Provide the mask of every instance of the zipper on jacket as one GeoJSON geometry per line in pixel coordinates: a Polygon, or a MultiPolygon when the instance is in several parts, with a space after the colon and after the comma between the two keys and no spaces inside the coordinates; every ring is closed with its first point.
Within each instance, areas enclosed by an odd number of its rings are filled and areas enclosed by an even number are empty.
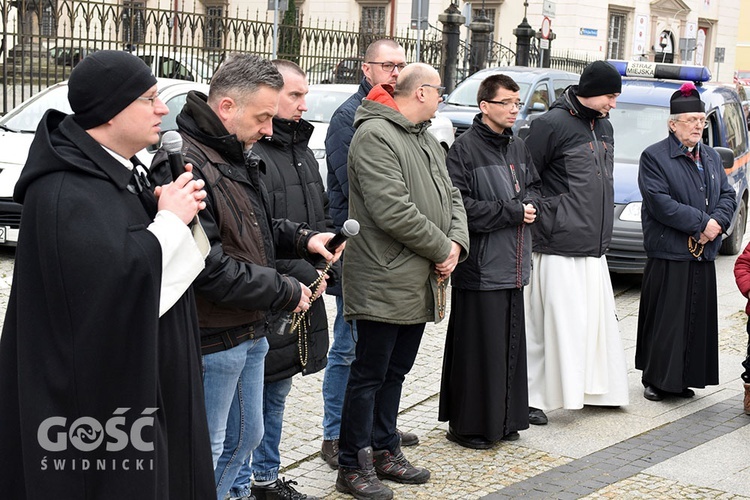
{"type": "MultiPolygon", "coordinates": [[[[604,167],[607,165],[599,165],[599,151],[598,144],[599,140],[596,136],[594,128],[594,120],[591,121],[592,127],[591,129],[594,141],[590,142],[590,146],[594,155],[595,162],[599,169],[603,185],[604,173],[604,167]]],[[[600,237],[599,252],[600,256],[604,254],[603,244],[602,246],[604,227],[604,222],[605,218],[602,213],[600,220],[600,237]]],[[[603,209],[606,209],[606,198],[604,189],[602,189],[602,205],[603,209]]],[[[605,144],[604,148],[606,153],[606,145],[603,140],[601,144],[605,144]]]]}

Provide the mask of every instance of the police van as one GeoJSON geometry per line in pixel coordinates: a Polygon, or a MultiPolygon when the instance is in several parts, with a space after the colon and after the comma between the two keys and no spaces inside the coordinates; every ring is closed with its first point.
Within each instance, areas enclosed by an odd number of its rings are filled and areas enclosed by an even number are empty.
{"type": "Polygon", "coordinates": [[[736,254],[740,251],[747,221],[748,189],[747,172],[750,159],[750,144],[748,140],[748,127],[739,96],[732,87],[709,83],[712,74],[706,67],[629,61],[609,60],[623,77],[621,94],[617,101],[617,108],[610,111],[610,119],[614,128],[615,153],[614,180],[615,215],[612,240],[606,255],[610,271],[624,273],[642,273],[646,261],[641,223],[641,209],[642,199],[637,182],[639,161],[642,151],[649,146],[667,137],[670,97],[686,81],[692,81],[696,86],[706,107],[707,122],[702,141],[713,148],[728,148],[732,153],[733,161],[724,161],[729,182],[737,193],[737,207],[731,226],[723,241],[720,252],[724,254],[736,254]]]}

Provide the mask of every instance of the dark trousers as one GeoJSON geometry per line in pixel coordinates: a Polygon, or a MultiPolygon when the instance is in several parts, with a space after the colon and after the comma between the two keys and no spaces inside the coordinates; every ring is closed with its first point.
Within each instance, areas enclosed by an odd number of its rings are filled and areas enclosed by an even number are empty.
{"type": "Polygon", "coordinates": [[[359,468],[357,454],[360,449],[370,446],[375,450],[387,450],[394,452],[399,445],[399,437],[396,431],[396,422],[404,378],[413,366],[425,327],[424,323],[413,325],[398,325],[365,320],[357,320],[358,336],[355,359],[351,367],[342,411],[339,447],[339,465],[349,468],[359,468]]]}
{"type": "Polygon", "coordinates": [[[748,334],[748,341],[746,353],[746,357],[742,364],[744,370],[741,376],[744,383],[750,383],[750,318],[748,318],[747,330],[748,334]]]}

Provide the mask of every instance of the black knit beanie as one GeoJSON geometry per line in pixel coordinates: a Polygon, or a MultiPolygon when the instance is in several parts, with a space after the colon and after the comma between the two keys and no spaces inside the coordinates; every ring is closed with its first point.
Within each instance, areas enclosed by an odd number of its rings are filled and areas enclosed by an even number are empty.
{"type": "Polygon", "coordinates": [[[141,59],[126,51],[105,50],[96,52],[86,57],[73,69],[68,82],[68,99],[74,114],[74,120],[84,129],[89,129],[105,123],[118,114],[157,82],[150,69],[141,59]]]}
{"type": "Polygon", "coordinates": [[[592,97],[596,96],[620,93],[622,84],[620,74],[612,65],[605,61],[595,61],[584,68],[578,86],[577,95],[581,97],[592,97]]]}

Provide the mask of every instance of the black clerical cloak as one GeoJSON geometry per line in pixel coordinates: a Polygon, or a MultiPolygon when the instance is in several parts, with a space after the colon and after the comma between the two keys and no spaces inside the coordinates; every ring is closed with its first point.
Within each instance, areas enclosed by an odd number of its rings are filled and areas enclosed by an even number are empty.
{"type": "Polygon", "coordinates": [[[161,248],[155,236],[146,229],[154,217],[137,194],[132,175],[69,117],[52,110],[41,121],[14,196],[24,207],[10,300],[0,343],[0,496],[16,500],[57,497],[84,499],[205,499],[215,497],[214,483],[201,380],[197,320],[190,291],[160,318],[161,248]]]}

